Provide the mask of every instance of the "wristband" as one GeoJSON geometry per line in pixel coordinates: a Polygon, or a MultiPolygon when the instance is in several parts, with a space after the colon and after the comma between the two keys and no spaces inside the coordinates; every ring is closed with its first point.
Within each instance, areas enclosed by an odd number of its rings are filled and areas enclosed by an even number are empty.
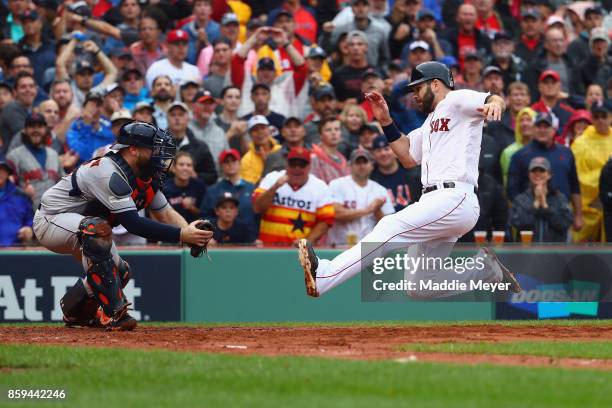
{"type": "Polygon", "coordinates": [[[400,138],[402,135],[400,131],[394,123],[392,122],[391,124],[386,126],[382,126],[383,132],[386,138],[389,143],[392,143],[400,138]]]}

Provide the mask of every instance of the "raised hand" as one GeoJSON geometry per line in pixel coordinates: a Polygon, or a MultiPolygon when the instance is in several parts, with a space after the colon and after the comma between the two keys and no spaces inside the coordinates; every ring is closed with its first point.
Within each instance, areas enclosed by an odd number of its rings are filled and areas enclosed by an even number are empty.
{"type": "Polygon", "coordinates": [[[388,106],[383,96],[379,92],[373,91],[365,94],[365,99],[369,102],[372,109],[374,115],[378,122],[383,126],[387,126],[392,123],[392,119],[390,115],[388,106]]]}

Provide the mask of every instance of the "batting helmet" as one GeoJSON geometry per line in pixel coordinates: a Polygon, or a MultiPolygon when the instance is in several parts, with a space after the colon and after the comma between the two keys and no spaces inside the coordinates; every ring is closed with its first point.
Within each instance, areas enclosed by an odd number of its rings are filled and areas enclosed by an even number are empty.
{"type": "Polygon", "coordinates": [[[451,72],[447,66],[439,62],[432,61],[430,62],[425,62],[418,65],[414,68],[411,74],[410,82],[407,86],[407,91],[411,92],[415,86],[421,83],[435,79],[442,81],[449,89],[454,89],[454,80],[451,72]]]}

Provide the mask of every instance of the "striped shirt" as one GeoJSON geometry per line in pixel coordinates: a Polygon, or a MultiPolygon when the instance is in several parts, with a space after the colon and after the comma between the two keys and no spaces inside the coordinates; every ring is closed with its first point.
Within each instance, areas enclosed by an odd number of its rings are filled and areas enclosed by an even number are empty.
{"type": "MultiPolygon", "coordinates": [[[[335,215],[331,196],[328,186],[321,180],[311,175],[302,187],[295,191],[286,183],[277,190],[272,205],[262,214],[261,219],[259,239],[265,244],[280,245],[289,245],[296,239],[307,237],[315,225],[320,222],[324,222],[330,226],[333,224],[335,215]]],[[[262,181],[253,194],[253,200],[271,187],[286,171],[270,172],[262,181]]]]}

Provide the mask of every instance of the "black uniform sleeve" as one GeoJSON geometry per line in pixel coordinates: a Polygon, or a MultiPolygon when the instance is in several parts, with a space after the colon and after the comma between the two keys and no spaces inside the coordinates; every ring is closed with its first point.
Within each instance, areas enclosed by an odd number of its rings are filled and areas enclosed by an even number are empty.
{"type": "Polygon", "coordinates": [[[155,241],[160,241],[174,243],[180,242],[180,228],[173,226],[160,223],[144,217],[140,217],[135,209],[116,214],[118,222],[130,233],[155,241]]]}

